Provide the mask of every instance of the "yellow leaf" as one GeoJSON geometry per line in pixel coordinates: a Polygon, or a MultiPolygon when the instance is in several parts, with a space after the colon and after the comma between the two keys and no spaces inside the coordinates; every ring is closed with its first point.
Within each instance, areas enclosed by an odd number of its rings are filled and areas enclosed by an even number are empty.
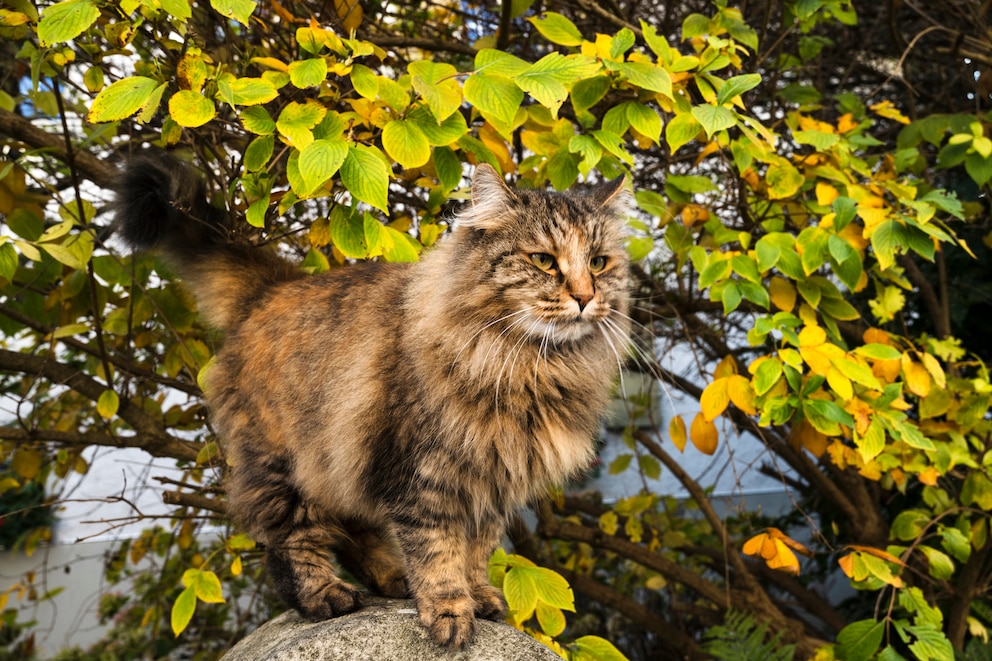
{"type": "Polygon", "coordinates": [[[748,415],[757,415],[757,410],[755,404],[755,393],[750,382],[746,377],[739,375],[734,375],[725,379],[727,382],[726,390],[732,403],[739,409],[748,415]]]}
{"type": "Polygon", "coordinates": [[[799,334],[800,347],[807,347],[816,346],[822,344],[826,341],[826,334],[824,330],[818,326],[811,326],[807,325],[799,334]]]}
{"type": "Polygon", "coordinates": [[[719,378],[708,385],[704,390],[700,398],[701,412],[707,421],[711,421],[723,413],[730,401],[728,390],[728,378],[719,378]]]}
{"type": "Polygon", "coordinates": [[[240,556],[236,556],[232,562],[231,567],[231,574],[234,576],[240,576],[243,570],[242,560],[240,556]]]}
{"type": "Polygon", "coordinates": [[[923,364],[937,386],[942,389],[946,388],[946,376],[938,360],[931,354],[924,353],[919,354],[923,364]]]}
{"type": "Polygon", "coordinates": [[[681,216],[682,222],[685,227],[690,228],[704,224],[709,220],[710,216],[709,212],[705,207],[695,204],[688,204],[682,209],[681,216]]]}
{"type": "Polygon", "coordinates": [[[870,106],[870,109],[880,116],[896,121],[903,124],[910,124],[910,119],[894,106],[893,101],[886,100],[870,106]]]}
{"type": "Polygon", "coordinates": [[[791,312],[795,305],[797,295],[796,290],[790,282],[780,277],[776,276],[771,278],[769,286],[771,302],[779,309],[787,312],[791,312]]]}
{"type": "Polygon", "coordinates": [[[685,423],[679,414],[671,419],[669,426],[669,432],[671,440],[680,452],[683,452],[687,441],[687,435],[685,423]]]}
{"type": "Polygon", "coordinates": [[[31,480],[38,474],[43,462],[42,454],[35,450],[20,448],[14,451],[11,461],[11,466],[18,475],[27,480],[31,480]]]}
{"type": "Polygon", "coordinates": [[[818,205],[829,206],[839,195],[838,190],[831,185],[823,182],[816,183],[815,192],[818,205]]]}
{"type": "Polygon", "coordinates": [[[924,366],[911,360],[907,354],[903,354],[901,364],[905,383],[911,392],[920,397],[925,397],[929,394],[931,387],[931,378],[930,374],[924,366]]]}
{"type": "Polygon", "coordinates": [[[810,368],[813,373],[822,376],[827,376],[832,368],[830,358],[826,353],[821,350],[821,347],[801,347],[799,351],[803,359],[810,368]]]}
{"type": "Polygon", "coordinates": [[[844,400],[850,400],[853,396],[853,389],[851,381],[838,370],[834,367],[830,367],[826,375],[827,381],[832,390],[844,400]]]}
{"type": "Polygon", "coordinates": [[[348,33],[356,30],[360,27],[363,16],[363,9],[357,0],[334,0],[335,9],[339,17],[342,21],[342,25],[348,33]]]}
{"type": "Polygon", "coordinates": [[[720,379],[737,373],[736,363],[731,355],[727,355],[720,361],[714,370],[713,375],[713,379],[720,379]]]}
{"type": "Polygon", "coordinates": [[[695,416],[690,428],[689,436],[694,446],[699,450],[705,454],[710,455],[714,454],[718,445],[718,432],[714,423],[706,419],[701,412],[695,416]]]}

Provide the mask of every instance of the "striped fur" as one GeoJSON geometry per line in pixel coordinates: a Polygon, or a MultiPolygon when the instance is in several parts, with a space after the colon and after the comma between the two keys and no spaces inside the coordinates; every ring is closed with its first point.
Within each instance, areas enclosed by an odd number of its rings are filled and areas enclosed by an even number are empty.
{"type": "Polygon", "coordinates": [[[512,512],[587,467],[592,457],[592,441],[627,340],[628,266],[623,244],[625,194],[620,180],[580,193],[510,190],[493,168],[479,166],[473,182],[474,204],[457,219],[454,231],[413,265],[362,263],[307,278],[270,252],[229,243],[222,218],[203,204],[201,186],[175,183],[193,180],[174,163],[142,161],[129,170],[120,202],[121,233],[138,248],[160,248],[191,287],[206,318],[227,333],[206,390],[213,423],[226,442],[230,511],[238,522],[267,549],[267,566],[285,601],[311,619],[332,617],[360,607],[361,593],[336,575],[331,555],[371,590],[390,596],[412,595],[435,642],[460,649],[473,638],[475,617],[499,619],[506,613],[502,595],[488,584],[486,564],[512,512]],[[536,263],[533,254],[551,255],[554,267],[536,263]]]}

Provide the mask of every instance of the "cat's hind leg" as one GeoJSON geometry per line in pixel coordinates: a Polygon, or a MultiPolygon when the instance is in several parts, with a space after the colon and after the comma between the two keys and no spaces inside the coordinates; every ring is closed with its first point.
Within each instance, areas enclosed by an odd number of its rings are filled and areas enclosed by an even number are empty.
{"type": "Polygon", "coordinates": [[[304,617],[314,621],[326,619],[356,610],[361,606],[361,591],[336,575],[331,558],[331,548],[347,538],[347,531],[332,517],[312,503],[308,502],[290,481],[291,463],[286,457],[259,454],[232,466],[228,482],[228,490],[233,515],[255,540],[265,545],[267,569],[280,597],[304,617]]]}
{"type": "Polygon", "coordinates": [[[350,519],[343,524],[349,536],[334,549],[339,563],[372,591],[386,597],[403,598],[410,596],[407,584],[405,566],[402,552],[396,539],[381,526],[350,519]]]}

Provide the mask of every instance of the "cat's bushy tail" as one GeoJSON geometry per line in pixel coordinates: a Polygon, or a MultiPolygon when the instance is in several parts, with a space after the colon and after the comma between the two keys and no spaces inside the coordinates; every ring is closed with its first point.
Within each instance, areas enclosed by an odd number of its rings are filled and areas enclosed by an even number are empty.
{"type": "Polygon", "coordinates": [[[227,213],[209,204],[205,183],[191,167],[171,155],[160,153],[153,156],[142,156],[129,161],[117,188],[116,215],[120,237],[134,250],[158,250],[195,294],[201,314],[213,325],[223,330],[231,330],[251,311],[254,302],[275,284],[302,276],[298,269],[272,252],[232,238],[231,225],[227,213]]]}

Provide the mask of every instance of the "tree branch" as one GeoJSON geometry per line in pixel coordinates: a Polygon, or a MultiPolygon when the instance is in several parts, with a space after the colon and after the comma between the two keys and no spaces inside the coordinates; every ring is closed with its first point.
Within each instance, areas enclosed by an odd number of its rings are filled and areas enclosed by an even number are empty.
{"type": "MultiPolygon", "coordinates": [[[[55,383],[65,385],[93,401],[97,401],[107,388],[107,386],[69,366],[46,357],[0,349],[0,370],[12,371],[46,378],[55,383]]],[[[135,430],[136,436],[142,442],[132,447],[140,447],[154,456],[170,457],[181,460],[194,461],[199,451],[199,444],[173,437],[164,431],[161,423],[148,416],[142,409],[126,399],[120,399],[117,415],[135,430]]]]}
{"type": "MultiPolygon", "coordinates": [[[[20,142],[33,149],[43,150],[66,164],[70,159],[64,139],[59,135],[50,133],[32,124],[30,120],[4,109],[0,109],[0,134],[20,142]]],[[[113,166],[85,151],[79,151],[74,156],[74,162],[79,171],[90,180],[104,188],[112,188],[119,175],[118,170],[113,166]]]]}

